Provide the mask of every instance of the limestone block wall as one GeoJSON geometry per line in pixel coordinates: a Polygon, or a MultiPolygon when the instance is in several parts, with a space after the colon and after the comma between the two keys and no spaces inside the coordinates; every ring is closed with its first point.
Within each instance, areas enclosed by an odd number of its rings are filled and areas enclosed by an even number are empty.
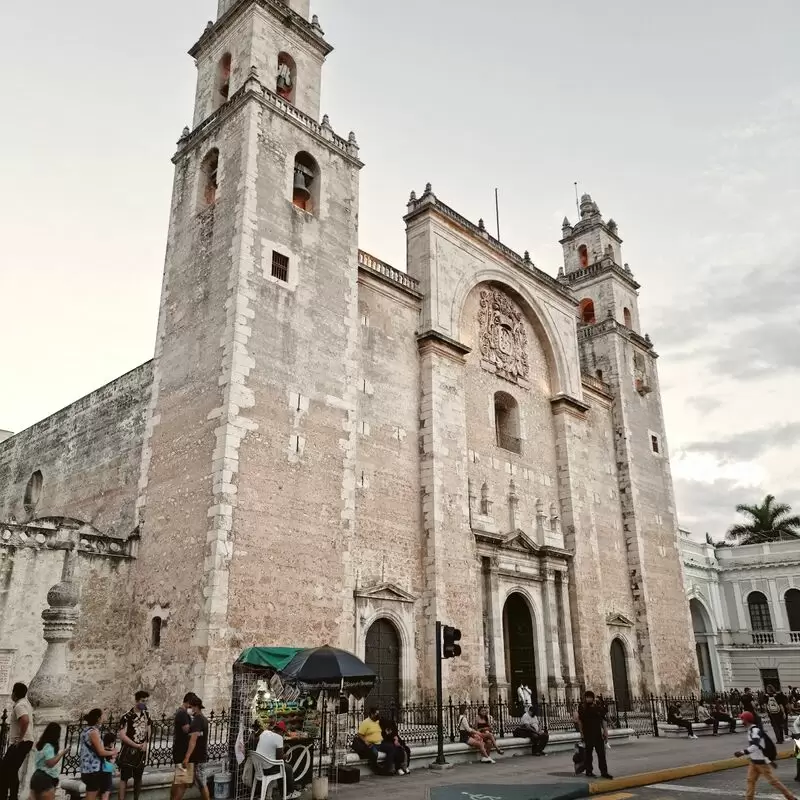
{"type": "MultiPolygon", "coordinates": [[[[353,567],[359,587],[368,588],[389,582],[414,597],[414,627],[404,633],[414,645],[413,661],[419,662],[424,648],[421,599],[424,588],[419,456],[417,433],[419,422],[419,362],[415,334],[419,313],[419,299],[362,270],[359,277],[360,380],[358,386],[356,490],[356,537],[352,555],[353,567]]],[[[361,636],[353,644],[354,651],[363,657],[364,642],[361,636]]],[[[381,613],[381,606],[373,604],[371,618],[381,613]]],[[[385,605],[382,610],[390,613],[392,605],[385,605]]]]}
{"type": "Polygon", "coordinates": [[[248,393],[247,406],[237,409],[247,420],[229,456],[237,459],[230,517],[232,548],[226,598],[230,652],[250,644],[311,646],[325,643],[351,647],[354,617],[357,414],[360,381],[357,267],[358,162],[319,140],[310,129],[263,109],[255,114],[247,179],[251,193],[243,222],[248,232],[241,242],[242,269],[235,302],[246,311],[247,321],[233,331],[236,348],[249,359],[248,373],[235,378],[248,393]],[[292,205],[293,164],[298,151],[308,152],[319,165],[320,193],[313,214],[292,205]],[[271,275],[273,251],[289,258],[286,282],[271,275]]]}
{"type": "Polygon", "coordinates": [[[20,522],[33,518],[55,516],[79,519],[110,535],[126,537],[136,528],[135,502],[146,407],[149,400],[152,380],[152,362],[147,362],[40,422],[0,443],[0,522],[13,518],[20,522]],[[41,492],[33,510],[27,511],[24,506],[26,487],[34,470],[42,473],[41,492]]]}
{"type": "Polygon", "coordinates": [[[209,589],[206,576],[225,561],[215,548],[217,512],[227,504],[217,501],[216,480],[236,465],[220,440],[228,431],[223,411],[235,345],[229,327],[240,316],[236,303],[240,257],[234,244],[242,212],[251,115],[247,105],[228,109],[218,126],[206,127],[185,143],[177,158],[154,365],[154,387],[142,460],[138,510],[143,521],[142,538],[133,586],[136,607],[128,635],[132,663],[150,685],[161,683],[173,687],[205,688],[206,664],[209,657],[209,589]],[[219,148],[217,203],[206,209],[200,204],[201,162],[213,147],[219,148]],[[156,613],[170,617],[157,650],[150,650],[150,621],[156,613]]]}

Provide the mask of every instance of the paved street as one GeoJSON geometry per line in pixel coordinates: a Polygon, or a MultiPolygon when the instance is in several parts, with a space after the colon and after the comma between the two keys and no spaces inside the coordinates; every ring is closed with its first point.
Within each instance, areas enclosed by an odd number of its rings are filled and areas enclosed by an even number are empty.
{"type": "MultiPolygon", "coordinates": [[[[388,794],[394,800],[420,800],[426,797],[429,791],[442,787],[457,787],[459,796],[464,786],[469,785],[467,793],[492,795],[484,789],[490,786],[564,787],[585,785],[587,780],[575,777],[571,767],[571,752],[561,752],[542,758],[523,756],[501,759],[494,766],[476,763],[460,764],[443,772],[419,768],[406,777],[365,777],[360,784],[332,788],[332,795],[339,800],[385,800],[388,794]]],[[[723,736],[698,740],[653,738],[643,738],[631,744],[614,746],[608,753],[609,768],[615,777],[728,758],[744,741],[743,735],[723,736]]],[[[735,770],[729,773],[735,783],[744,781],[744,771],[735,770]]],[[[781,768],[782,775],[794,767],[782,761],[781,768]]],[[[678,800],[687,795],[673,792],[673,800],[678,800]]],[[[622,794],[629,797],[636,796],[633,790],[622,794]]]]}
{"type": "MultiPolygon", "coordinates": [[[[698,800],[720,798],[740,798],[744,797],[745,769],[735,769],[643,788],[597,796],[602,800],[698,800]]],[[[800,783],[794,782],[795,766],[792,759],[779,761],[777,772],[780,780],[792,791],[800,793],[800,783]]],[[[757,798],[763,800],[782,799],[781,795],[764,782],[760,782],[757,787],[757,798]]]]}

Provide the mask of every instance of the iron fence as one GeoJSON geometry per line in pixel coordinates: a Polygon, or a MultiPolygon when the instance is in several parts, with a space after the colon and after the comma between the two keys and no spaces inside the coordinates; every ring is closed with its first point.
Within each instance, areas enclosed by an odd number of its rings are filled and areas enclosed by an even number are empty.
{"type": "MultiPolygon", "coordinates": [[[[659,736],[658,724],[667,720],[670,706],[677,706],[685,718],[697,722],[699,702],[705,702],[711,712],[718,703],[719,711],[736,718],[742,710],[739,692],[708,695],[665,695],[617,700],[600,696],[597,700],[606,707],[610,728],[631,728],[637,736],[659,736]]],[[[494,701],[473,701],[463,704],[450,697],[443,706],[444,741],[454,742],[458,741],[458,723],[461,705],[469,721],[473,721],[482,707],[488,709],[498,737],[509,737],[521,722],[521,709],[518,704],[505,701],[502,697],[494,701]]],[[[400,734],[410,747],[432,745],[437,741],[436,708],[435,703],[419,703],[381,709],[382,715],[397,722],[400,734]]],[[[334,735],[338,736],[339,747],[343,737],[349,744],[366,714],[364,703],[352,705],[346,713],[326,712],[313,746],[321,747],[324,753],[329,753],[334,745],[334,735]]],[[[171,714],[153,718],[150,744],[145,765],[151,769],[172,765],[172,749],[174,734],[174,721],[171,714]]],[[[209,713],[208,757],[210,761],[224,761],[231,758],[237,732],[231,729],[230,714],[226,710],[209,713]]],[[[579,702],[571,700],[552,701],[542,697],[533,704],[545,728],[551,732],[569,732],[576,730],[574,718],[579,702]]],[[[75,775],[80,773],[79,739],[85,723],[79,722],[65,725],[64,747],[67,751],[62,764],[62,774],[75,775]]],[[[6,752],[10,732],[9,712],[4,709],[0,715],[0,758],[6,752]]],[[[101,732],[119,732],[119,716],[110,715],[101,726],[101,732]]]]}

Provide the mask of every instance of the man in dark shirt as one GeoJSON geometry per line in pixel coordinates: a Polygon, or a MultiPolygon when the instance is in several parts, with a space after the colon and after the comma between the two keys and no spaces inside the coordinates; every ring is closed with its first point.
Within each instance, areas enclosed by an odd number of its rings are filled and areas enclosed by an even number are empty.
{"type": "Polygon", "coordinates": [[[788,700],[783,692],[777,692],[773,686],[769,685],[766,689],[766,699],[765,704],[767,713],[775,733],[776,740],[776,744],[783,744],[785,735],[788,712],[788,700]]]}
{"type": "MultiPolygon", "coordinates": [[[[192,700],[192,717],[190,727],[188,748],[182,763],[183,768],[188,771],[191,767],[193,780],[195,785],[201,793],[202,800],[209,800],[209,793],[207,783],[206,763],[208,759],[208,736],[209,724],[202,712],[204,707],[201,699],[195,696],[192,700]]],[[[183,784],[180,788],[177,799],[180,800],[187,785],[183,784]]]]}
{"type": "Polygon", "coordinates": [[[608,735],[607,720],[605,709],[597,703],[594,693],[586,690],[583,702],[574,716],[585,745],[585,773],[587,777],[594,777],[593,769],[592,750],[597,751],[598,764],[602,778],[610,779],[613,777],[608,773],[605,750],[605,744],[608,735]]]}
{"type": "Polygon", "coordinates": [[[189,747],[192,718],[189,712],[197,698],[193,692],[189,692],[184,697],[183,702],[175,714],[174,723],[173,748],[173,761],[175,769],[171,793],[172,800],[179,800],[185,791],[187,785],[191,785],[194,777],[189,775],[183,764],[189,747]]]}

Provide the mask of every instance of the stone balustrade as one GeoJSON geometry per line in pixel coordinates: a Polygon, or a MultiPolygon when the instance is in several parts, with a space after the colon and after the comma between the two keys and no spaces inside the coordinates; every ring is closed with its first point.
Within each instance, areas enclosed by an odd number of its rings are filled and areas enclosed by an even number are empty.
{"type": "Polygon", "coordinates": [[[358,265],[370,271],[376,273],[405,288],[419,293],[419,284],[418,280],[367,253],[364,251],[358,250],[358,265]]]}

